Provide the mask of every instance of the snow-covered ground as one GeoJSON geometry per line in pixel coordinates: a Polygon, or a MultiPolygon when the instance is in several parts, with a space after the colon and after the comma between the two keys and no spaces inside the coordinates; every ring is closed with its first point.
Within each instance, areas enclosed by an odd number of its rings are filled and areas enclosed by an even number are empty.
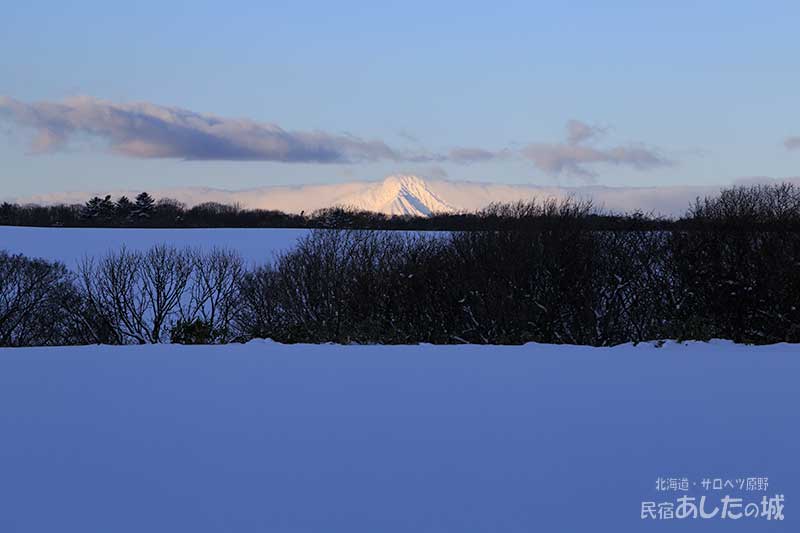
{"type": "MultiPolygon", "coordinates": [[[[0,350],[0,532],[193,532],[397,532],[790,531],[800,531],[800,459],[799,455],[800,346],[745,347],[719,341],[706,344],[598,348],[533,345],[518,347],[435,346],[376,347],[283,345],[260,341],[220,347],[146,346],[0,350]],[[688,494],[700,496],[702,478],[738,479],[768,476],[768,495],[785,494],[785,521],[712,519],[653,522],[640,520],[641,501],[674,501],[680,494],[655,492],[658,477],[686,477],[699,484],[688,494]]],[[[760,500],[765,493],[745,493],[745,501],[760,500]]],[[[720,491],[707,492],[719,503],[720,491]]]]}
{"type": "Polygon", "coordinates": [[[35,228],[0,226],[0,250],[64,262],[68,267],[75,267],[84,256],[100,257],[111,251],[118,251],[123,245],[132,250],[145,250],[154,245],[166,243],[174,245],[209,249],[215,247],[231,248],[240,252],[246,261],[260,263],[270,260],[275,252],[292,248],[300,236],[306,234],[308,230],[296,229],[130,229],[110,228],[35,228]]]}

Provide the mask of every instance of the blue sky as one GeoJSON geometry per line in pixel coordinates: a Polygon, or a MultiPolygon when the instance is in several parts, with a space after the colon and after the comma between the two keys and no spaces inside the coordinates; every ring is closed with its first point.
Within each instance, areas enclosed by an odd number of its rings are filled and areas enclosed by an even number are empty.
{"type": "MultiPolygon", "coordinates": [[[[788,177],[800,175],[800,151],[786,140],[800,136],[800,58],[796,27],[800,18],[798,2],[492,2],[307,2],[129,2],[25,2],[8,3],[0,20],[0,93],[24,111],[0,113],[0,178],[8,195],[102,188],[147,188],[198,185],[237,189],[274,184],[330,182],[380,178],[393,172],[413,172],[424,176],[495,182],[576,185],[587,183],[628,186],[724,183],[750,176],[788,177]],[[305,151],[287,163],[260,149],[246,157],[197,157],[198,149],[181,152],[187,141],[149,132],[146,149],[131,149],[131,130],[120,131],[85,120],[57,132],[65,137],[34,151],[30,141],[61,118],[41,123],[39,102],[58,104],[79,95],[92,104],[93,116],[108,109],[128,113],[136,103],[279,126],[302,144],[319,131],[336,156],[330,161],[305,160],[305,151]],[[567,143],[566,123],[578,120],[598,134],[576,146],[567,143]],[[392,155],[379,156],[359,145],[339,154],[340,144],[350,138],[385,146],[392,155]],[[487,158],[466,163],[448,155],[462,149],[485,151],[487,158]],[[163,141],[171,146],[160,150],[152,144],[163,141]],[[630,154],[636,147],[646,159],[630,154]]],[[[237,129],[224,143],[252,141],[237,129]]]]}

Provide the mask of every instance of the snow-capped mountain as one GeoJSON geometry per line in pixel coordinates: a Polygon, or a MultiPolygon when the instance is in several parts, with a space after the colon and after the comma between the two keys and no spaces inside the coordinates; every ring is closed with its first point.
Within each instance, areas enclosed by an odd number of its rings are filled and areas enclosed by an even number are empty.
{"type": "MultiPolygon", "coordinates": [[[[208,202],[237,205],[243,208],[279,210],[294,213],[310,213],[318,209],[336,206],[347,206],[386,214],[428,216],[435,212],[475,211],[495,202],[511,202],[536,198],[563,198],[568,196],[592,200],[595,206],[616,211],[639,210],[667,215],[682,215],[696,197],[716,194],[721,186],[622,187],[589,186],[567,187],[520,184],[485,183],[428,179],[412,175],[391,175],[380,181],[355,181],[315,185],[271,186],[235,191],[196,187],[146,189],[154,198],[173,198],[191,206],[208,202]]],[[[23,198],[7,198],[20,203],[51,204],[84,204],[91,196],[134,197],[142,190],[96,190],[92,191],[47,194],[23,198]]],[[[800,184],[800,177],[785,180],[800,184]]]]}
{"type": "Polygon", "coordinates": [[[374,186],[367,189],[342,198],[337,202],[339,205],[350,206],[363,210],[395,215],[429,216],[434,213],[441,212],[452,212],[458,210],[438,196],[423,179],[416,176],[406,175],[397,175],[388,177],[374,186]]]}

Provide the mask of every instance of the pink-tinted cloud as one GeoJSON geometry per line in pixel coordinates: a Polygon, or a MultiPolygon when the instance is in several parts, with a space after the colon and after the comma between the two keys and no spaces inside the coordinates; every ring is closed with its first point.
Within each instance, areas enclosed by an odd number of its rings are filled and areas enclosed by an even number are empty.
{"type": "Polygon", "coordinates": [[[606,129],[598,126],[593,126],[578,120],[573,119],[568,121],[566,125],[567,133],[567,143],[575,145],[583,142],[587,142],[598,138],[605,134],[606,129]]]}
{"type": "Polygon", "coordinates": [[[646,170],[675,164],[663,156],[657,150],[641,144],[634,144],[604,148],[597,147],[588,143],[597,139],[604,133],[606,129],[588,125],[580,121],[572,120],[566,124],[566,141],[558,143],[531,143],[521,149],[519,153],[533,162],[536,167],[550,175],[565,175],[592,182],[597,173],[591,166],[598,164],[609,164],[632,167],[638,170],[646,170]]]}
{"type": "Polygon", "coordinates": [[[72,98],[59,103],[48,102],[26,103],[7,97],[0,97],[0,113],[21,125],[34,129],[37,133],[31,147],[35,153],[51,152],[60,149],[74,137],[85,135],[99,138],[107,142],[112,152],[134,158],[175,158],[193,160],[255,160],[288,162],[343,163],[386,160],[395,161],[436,161],[436,156],[398,151],[379,140],[365,140],[349,135],[336,135],[318,131],[304,132],[286,130],[276,125],[244,119],[232,119],[146,103],[118,104],[90,97],[72,98]]]}
{"type": "Polygon", "coordinates": [[[452,161],[460,163],[471,163],[491,160],[498,157],[500,153],[478,148],[455,148],[449,151],[448,158],[452,161]]]}
{"type": "Polygon", "coordinates": [[[602,148],[595,143],[605,133],[605,129],[576,120],[567,121],[565,141],[553,143],[532,143],[524,147],[495,151],[477,147],[459,147],[440,153],[420,147],[412,150],[398,150],[379,140],[366,140],[350,134],[333,134],[320,131],[290,131],[273,124],[246,119],[233,119],[147,103],[119,104],[91,97],[78,97],[59,102],[26,103],[9,97],[0,97],[0,115],[21,126],[33,129],[32,152],[39,153],[58,151],[74,139],[86,136],[104,141],[113,153],[136,158],[171,158],[191,160],[246,160],[315,163],[350,163],[383,161],[433,164],[450,163],[467,164],[520,156],[529,159],[539,169],[551,175],[567,175],[590,181],[596,175],[595,164],[613,164],[645,170],[670,164],[658,151],[640,144],[602,148]]]}

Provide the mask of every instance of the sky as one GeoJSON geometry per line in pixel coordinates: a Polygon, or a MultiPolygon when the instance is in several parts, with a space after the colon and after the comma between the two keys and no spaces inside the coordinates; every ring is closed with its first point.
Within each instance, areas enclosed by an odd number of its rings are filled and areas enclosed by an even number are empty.
{"type": "Polygon", "coordinates": [[[197,186],[237,189],[265,186],[380,179],[395,172],[455,180],[550,185],[664,186],[723,184],[754,176],[778,178],[800,176],[800,61],[796,27],[800,18],[800,3],[792,1],[554,2],[301,2],[51,2],[11,0],[0,17],[0,196],[22,196],[56,191],[197,186]]]}

